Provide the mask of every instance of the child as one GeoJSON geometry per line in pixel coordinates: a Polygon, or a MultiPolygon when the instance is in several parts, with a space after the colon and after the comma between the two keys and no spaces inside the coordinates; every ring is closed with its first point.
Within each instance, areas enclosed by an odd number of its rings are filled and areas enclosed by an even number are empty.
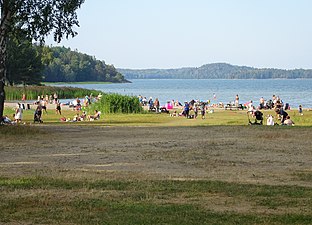
{"type": "Polygon", "coordinates": [[[274,124],[274,119],[272,115],[268,115],[267,118],[267,125],[269,126],[273,126],[274,124]]]}
{"type": "Polygon", "coordinates": [[[298,110],[299,114],[302,115],[303,115],[303,112],[302,105],[299,105],[298,110]]]}

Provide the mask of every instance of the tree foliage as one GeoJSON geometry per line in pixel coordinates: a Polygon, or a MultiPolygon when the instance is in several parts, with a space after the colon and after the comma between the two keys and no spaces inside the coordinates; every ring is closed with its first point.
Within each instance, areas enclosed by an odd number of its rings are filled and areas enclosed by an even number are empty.
{"type": "Polygon", "coordinates": [[[117,70],[124,75],[126,79],[289,79],[308,78],[312,78],[312,70],[297,69],[293,70],[271,69],[269,68],[259,69],[251,67],[241,66],[236,66],[224,63],[215,63],[211,64],[207,64],[197,68],[164,69],[152,69],[140,70],[120,69],[117,70]]]}
{"type": "Polygon", "coordinates": [[[20,36],[24,36],[29,38],[32,40],[38,40],[43,43],[46,36],[52,33],[54,37],[54,40],[60,42],[61,39],[65,37],[75,36],[77,33],[72,29],[78,25],[78,21],[76,11],[85,0],[0,0],[1,19],[0,24],[0,118],[2,119],[4,107],[5,96],[5,92],[4,88],[7,75],[6,61],[7,59],[7,49],[9,37],[17,38],[20,36]]]}
{"type": "Polygon", "coordinates": [[[6,62],[7,74],[7,79],[10,85],[22,84],[26,85],[31,84],[39,85],[42,81],[42,73],[44,68],[41,57],[41,51],[38,51],[39,48],[32,44],[31,40],[24,38],[17,38],[13,37],[9,39],[8,46],[8,58],[6,62]]]}
{"type": "MultiPolygon", "coordinates": [[[[108,65],[103,61],[97,60],[96,58],[89,55],[73,51],[69,48],[61,47],[50,47],[51,56],[48,64],[45,68],[44,75],[44,81],[49,82],[77,82],[90,81],[113,82],[126,82],[122,74],[117,71],[113,65],[108,65]]],[[[42,57],[47,58],[44,53],[42,57]]]]}

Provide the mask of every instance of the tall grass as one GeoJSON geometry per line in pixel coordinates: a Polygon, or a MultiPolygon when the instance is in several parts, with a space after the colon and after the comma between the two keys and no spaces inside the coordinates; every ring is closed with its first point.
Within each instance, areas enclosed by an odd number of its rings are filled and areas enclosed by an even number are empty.
{"type": "Polygon", "coordinates": [[[33,100],[37,99],[38,96],[44,95],[52,95],[57,92],[58,98],[63,99],[81,97],[92,94],[93,96],[97,96],[99,92],[100,91],[80,88],[68,87],[43,86],[28,86],[24,87],[20,86],[7,86],[5,87],[6,95],[6,100],[21,100],[23,94],[25,94],[27,100],[33,100]]]}
{"type": "Polygon", "coordinates": [[[117,94],[104,94],[100,100],[94,104],[91,105],[90,110],[95,110],[95,109],[107,114],[122,113],[128,114],[129,113],[141,113],[143,110],[141,106],[137,97],[133,96],[128,96],[117,94]]]}

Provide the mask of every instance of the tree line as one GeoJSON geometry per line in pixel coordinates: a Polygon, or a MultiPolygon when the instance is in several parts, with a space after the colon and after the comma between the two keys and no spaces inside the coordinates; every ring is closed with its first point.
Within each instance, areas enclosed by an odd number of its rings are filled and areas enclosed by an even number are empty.
{"type": "Polygon", "coordinates": [[[82,82],[87,81],[110,82],[126,82],[122,74],[117,71],[113,65],[107,65],[104,61],[98,60],[96,58],[86,54],[81,53],[77,51],[73,51],[69,48],[61,47],[51,47],[32,44],[31,42],[26,39],[22,42],[12,38],[9,42],[8,47],[9,51],[7,65],[7,78],[10,85],[22,84],[26,85],[33,84],[37,85],[43,82],[82,82]]]}
{"type": "Polygon", "coordinates": [[[236,66],[224,63],[214,63],[210,64],[207,64],[200,67],[193,67],[174,69],[143,69],[139,70],[123,69],[116,69],[125,76],[126,79],[303,79],[312,78],[312,70],[298,69],[289,70],[268,68],[264,68],[262,69],[244,66],[236,66]]]}

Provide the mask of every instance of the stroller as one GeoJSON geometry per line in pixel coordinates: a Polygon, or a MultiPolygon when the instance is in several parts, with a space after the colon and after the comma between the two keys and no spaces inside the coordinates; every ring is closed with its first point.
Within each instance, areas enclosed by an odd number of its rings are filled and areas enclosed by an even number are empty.
{"type": "Polygon", "coordinates": [[[38,122],[39,123],[43,123],[42,119],[41,121],[41,116],[42,112],[38,110],[35,110],[34,117],[34,123],[38,122]]]}
{"type": "Polygon", "coordinates": [[[249,117],[249,113],[247,112],[248,117],[249,125],[263,125],[263,113],[260,111],[258,110],[253,113],[253,114],[255,117],[255,121],[253,122],[252,123],[249,117]]]}

